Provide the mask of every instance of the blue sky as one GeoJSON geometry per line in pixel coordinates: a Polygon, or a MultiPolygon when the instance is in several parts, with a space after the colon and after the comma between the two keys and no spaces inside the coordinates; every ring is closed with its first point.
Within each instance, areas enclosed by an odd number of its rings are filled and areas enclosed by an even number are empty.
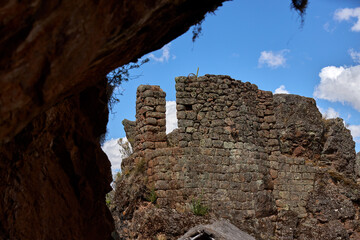
{"type": "Polygon", "coordinates": [[[321,111],[329,117],[339,116],[344,119],[352,131],[354,138],[357,142],[356,150],[360,152],[360,2],[353,0],[311,0],[305,17],[305,22],[302,28],[298,14],[290,8],[290,1],[248,0],[239,1],[225,2],[223,7],[219,8],[214,15],[208,14],[202,26],[202,34],[194,44],[191,40],[192,36],[191,30],[171,42],[159,50],[147,55],[150,61],[137,70],[133,70],[130,74],[142,76],[121,85],[123,95],[119,96],[120,102],[114,108],[114,112],[109,119],[107,140],[116,139],[125,136],[121,121],[125,118],[135,121],[135,110],[136,88],[141,84],[159,85],[167,94],[167,101],[175,101],[175,77],[195,73],[199,66],[199,75],[210,74],[218,74],[229,75],[236,80],[248,81],[257,85],[260,89],[274,92],[282,90],[294,94],[315,98],[321,111]]]}

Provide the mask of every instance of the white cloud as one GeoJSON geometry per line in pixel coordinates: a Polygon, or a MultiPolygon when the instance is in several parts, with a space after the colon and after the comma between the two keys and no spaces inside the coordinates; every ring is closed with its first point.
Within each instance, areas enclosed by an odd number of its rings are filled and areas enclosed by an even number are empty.
{"type": "Polygon", "coordinates": [[[320,79],[320,83],[315,89],[314,93],[314,97],[331,101],[333,102],[338,101],[344,103],[346,102],[352,105],[356,110],[360,111],[360,65],[352,67],[341,67],[329,66],[322,69],[319,75],[320,79]]]}
{"type": "Polygon", "coordinates": [[[166,104],[166,132],[167,134],[171,132],[178,127],[177,117],[176,102],[174,101],[167,101],[166,104]]]}
{"type": "Polygon", "coordinates": [[[122,147],[118,144],[119,139],[122,139],[122,143],[126,143],[128,142],[126,137],[124,138],[111,139],[105,142],[104,143],[102,146],[102,150],[105,152],[109,159],[111,163],[112,167],[111,166],[113,174],[118,171],[121,167],[121,162],[124,157],[124,151],[122,151],[122,147]]]}
{"type": "Polygon", "coordinates": [[[350,131],[351,131],[353,136],[356,137],[360,137],[360,125],[351,125],[348,127],[350,131]]]}
{"type": "Polygon", "coordinates": [[[360,143],[360,125],[351,125],[349,126],[348,127],[349,131],[350,130],[355,142],[360,143]]]}
{"type": "Polygon", "coordinates": [[[335,11],[334,18],[335,19],[339,21],[348,20],[350,20],[350,18],[357,18],[357,19],[356,23],[352,26],[351,30],[355,32],[359,32],[360,30],[360,7],[356,7],[358,8],[350,8],[338,9],[335,11]]]}
{"type": "Polygon", "coordinates": [[[111,167],[113,171],[116,169],[120,169],[121,160],[122,160],[120,152],[120,147],[118,143],[118,139],[112,139],[105,142],[104,143],[102,147],[102,150],[105,152],[109,159],[111,163],[112,167],[111,167]]]}
{"type": "Polygon", "coordinates": [[[284,85],[281,85],[279,88],[275,89],[274,94],[289,94],[289,91],[287,91],[284,85]]]}
{"type": "Polygon", "coordinates": [[[259,67],[262,67],[263,65],[267,65],[268,67],[273,68],[283,67],[286,65],[286,61],[285,54],[289,52],[289,50],[285,49],[282,50],[277,52],[269,51],[262,51],[260,57],[258,61],[259,67]]]}
{"type": "Polygon", "coordinates": [[[351,114],[348,113],[347,118],[348,121],[351,117],[351,114]]]}
{"type": "Polygon", "coordinates": [[[171,56],[173,60],[177,58],[176,57],[175,55],[171,55],[170,52],[170,45],[171,45],[170,43],[165,45],[161,48],[162,52],[162,55],[159,57],[157,57],[152,53],[149,54],[148,57],[156,61],[157,62],[164,62],[165,60],[167,63],[170,58],[170,56],[171,56]]]}
{"type": "Polygon", "coordinates": [[[329,26],[330,26],[328,22],[324,24],[323,27],[325,31],[330,32],[329,26]]]}
{"type": "Polygon", "coordinates": [[[332,108],[330,107],[326,110],[323,109],[319,107],[320,108],[318,108],[321,113],[325,119],[330,119],[340,117],[340,114],[332,108]]]}
{"type": "Polygon", "coordinates": [[[336,27],[331,27],[329,22],[326,22],[323,26],[323,27],[325,31],[330,33],[334,32],[335,28],[336,27]]]}
{"type": "Polygon", "coordinates": [[[360,52],[357,52],[353,49],[349,49],[348,52],[350,55],[352,59],[355,63],[359,63],[360,65],[360,52]]]}

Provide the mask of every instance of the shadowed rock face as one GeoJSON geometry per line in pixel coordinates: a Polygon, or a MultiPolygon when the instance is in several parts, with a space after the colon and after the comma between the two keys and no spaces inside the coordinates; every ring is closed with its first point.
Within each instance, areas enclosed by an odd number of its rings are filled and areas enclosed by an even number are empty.
{"type": "Polygon", "coordinates": [[[0,190],[0,239],[109,239],[113,226],[113,222],[105,204],[105,194],[110,190],[111,174],[109,161],[100,148],[99,139],[105,131],[108,117],[105,75],[111,70],[136,59],[149,52],[157,49],[188,30],[190,26],[201,20],[206,12],[216,9],[224,0],[195,1],[191,0],[181,0],[177,1],[163,0],[136,1],[130,0],[109,0],[21,1],[11,0],[0,3],[0,190]]]}
{"type": "Polygon", "coordinates": [[[40,1],[8,1],[0,4],[0,142],[9,141],[18,133],[37,115],[54,104],[73,94],[81,92],[87,87],[92,85],[110,71],[115,68],[136,59],[149,52],[157,49],[183,33],[193,24],[203,18],[204,14],[208,11],[216,9],[224,0],[196,1],[187,0],[173,1],[165,0],[135,1],[129,0],[121,1],[113,0],[81,1],[77,0],[55,1],[38,0],[40,1]]]}
{"type": "Polygon", "coordinates": [[[106,156],[101,150],[99,142],[100,135],[105,131],[108,115],[106,104],[106,95],[103,87],[107,81],[103,82],[52,107],[37,117],[9,143],[0,146],[0,174],[2,178],[0,185],[1,198],[0,203],[0,239],[107,239],[113,227],[112,219],[104,202],[104,196],[110,189],[111,175],[109,162],[106,156]]]}

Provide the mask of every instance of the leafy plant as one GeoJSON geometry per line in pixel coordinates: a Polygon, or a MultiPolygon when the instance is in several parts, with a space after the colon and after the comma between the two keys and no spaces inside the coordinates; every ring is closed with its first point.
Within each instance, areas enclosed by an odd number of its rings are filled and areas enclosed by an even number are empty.
{"type": "Polygon", "coordinates": [[[292,0],[291,7],[291,8],[296,10],[299,14],[301,19],[301,28],[303,27],[304,23],[304,18],[309,1],[307,0],[292,0]]]}
{"type": "Polygon", "coordinates": [[[188,77],[192,76],[196,77],[196,80],[198,78],[199,68],[198,66],[196,76],[194,73],[190,73],[188,76],[188,77]]]}
{"type": "Polygon", "coordinates": [[[202,24],[204,20],[203,18],[202,20],[197,23],[193,26],[192,34],[193,34],[192,38],[192,42],[195,42],[198,37],[199,39],[200,34],[201,36],[202,28],[202,24]]]}
{"type": "MultiPolygon", "coordinates": [[[[193,26],[192,35],[193,33],[192,39],[193,44],[196,40],[201,35],[202,31],[202,23],[203,23],[205,19],[205,15],[204,18],[198,20],[193,26]]],[[[217,4],[214,4],[208,12],[209,13],[215,15],[215,11],[217,10],[218,6],[217,4]]],[[[227,1],[229,0],[224,0],[227,1]]]]}
{"type": "Polygon", "coordinates": [[[199,216],[203,216],[207,214],[209,210],[210,209],[206,206],[202,204],[201,198],[197,199],[192,199],[190,206],[190,209],[193,214],[199,216]]]}
{"type": "Polygon", "coordinates": [[[140,161],[139,160],[135,167],[135,174],[142,173],[145,171],[145,166],[146,162],[144,158],[141,158],[140,161]]]}
{"type": "Polygon", "coordinates": [[[121,176],[121,172],[120,171],[116,173],[115,181],[119,180],[121,176]]]}
{"type": "Polygon", "coordinates": [[[112,191],[108,193],[107,193],[105,197],[106,204],[110,209],[110,207],[112,203],[114,192],[112,191]]]}
{"type": "Polygon", "coordinates": [[[154,204],[155,204],[158,197],[155,191],[155,188],[151,188],[146,196],[145,195],[146,200],[154,204]]]}

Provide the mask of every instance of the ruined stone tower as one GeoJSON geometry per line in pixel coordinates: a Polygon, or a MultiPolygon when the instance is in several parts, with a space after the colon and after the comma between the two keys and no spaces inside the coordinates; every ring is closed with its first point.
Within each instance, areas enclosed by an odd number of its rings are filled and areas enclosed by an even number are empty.
{"type": "MultiPolygon", "coordinates": [[[[147,186],[155,189],[159,206],[175,209],[180,212],[187,211],[188,205],[193,199],[200,199],[217,217],[228,219],[236,225],[262,239],[273,237],[277,239],[306,239],[298,236],[321,236],[321,228],[329,227],[336,219],[341,231],[346,231],[347,225],[359,218],[359,205],[347,196],[341,196],[339,186],[334,185],[338,195],[321,191],[322,184],[332,178],[342,178],[354,183],[356,188],[354,168],[356,155],[351,135],[340,119],[324,120],[319,112],[313,99],[292,95],[274,95],[270,92],[259,90],[256,85],[234,80],[227,76],[206,75],[202,77],[176,77],[176,96],[178,129],[166,136],[165,131],[165,93],[157,86],[140,86],[137,91],[135,153],[123,163],[145,161],[147,186]],[[326,195],[330,202],[353,201],[348,207],[354,212],[349,215],[335,215],[324,224],[316,211],[324,206],[315,199],[322,198],[326,195]],[[301,231],[308,228],[309,221],[313,223],[314,231],[301,231]],[[293,221],[295,225],[289,224],[288,221],[293,221]]],[[[360,199],[360,194],[351,198],[360,199]]]]}

